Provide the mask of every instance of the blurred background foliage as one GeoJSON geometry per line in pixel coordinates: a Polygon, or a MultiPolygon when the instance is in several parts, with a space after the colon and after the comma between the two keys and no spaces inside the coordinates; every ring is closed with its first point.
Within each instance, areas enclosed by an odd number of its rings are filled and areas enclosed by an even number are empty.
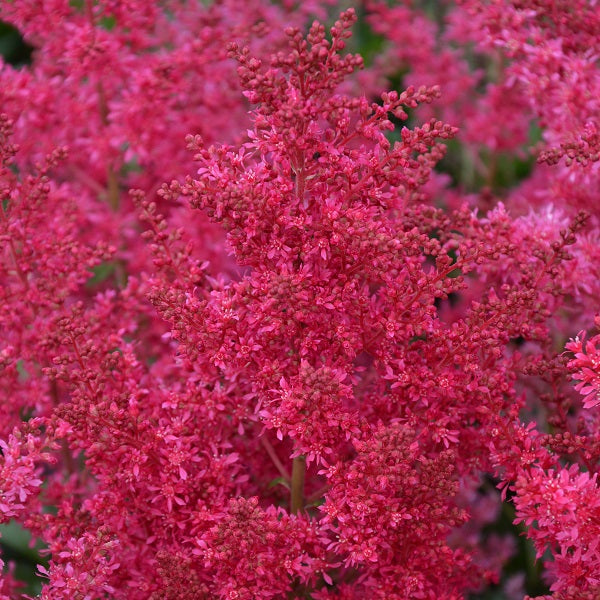
{"type": "Polygon", "coordinates": [[[25,42],[19,32],[12,26],[4,22],[0,21],[0,54],[5,62],[14,66],[19,67],[29,64],[31,61],[33,48],[25,42]]]}
{"type": "MultiPolygon", "coordinates": [[[[519,157],[507,154],[490,155],[477,157],[487,166],[493,164],[492,177],[487,177],[477,171],[472,157],[466,152],[458,139],[449,140],[447,157],[438,165],[438,170],[449,175],[453,186],[472,192],[487,188],[491,193],[500,195],[530,174],[534,160],[531,156],[519,157]]],[[[512,580],[517,584],[522,581],[525,591],[532,596],[548,593],[548,588],[541,578],[541,562],[535,560],[535,554],[532,544],[522,536],[522,528],[513,525],[514,511],[512,504],[505,501],[502,512],[494,523],[483,531],[491,544],[503,536],[509,535],[514,538],[516,551],[513,557],[504,567],[503,582],[512,580]]],[[[36,575],[36,564],[48,564],[42,545],[32,540],[28,532],[15,522],[0,526],[0,544],[2,557],[6,563],[11,565],[17,578],[24,582],[23,592],[32,596],[40,593],[41,581],[36,575]]],[[[19,32],[9,24],[0,21],[0,54],[4,62],[18,68],[24,68],[31,63],[34,48],[25,42],[19,32]]],[[[373,31],[364,18],[360,18],[355,28],[350,50],[362,54],[368,67],[385,46],[385,39],[373,31]]],[[[470,600],[506,600],[506,589],[500,585],[489,585],[484,592],[470,595],[470,600]]],[[[444,17],[437,0],[422,0],[422,4],[430,16],[439,22],[444,17]]],[[[403,72],[399,72],[391,78],[392,89],[402,89],[403,72]]],[[[109,276],[113,265],[106,272],[95,272],[93,282],[97,283],[109,276]]],[[[529,138],[532,144],[540,140],[540,130],[533,126],[529,138]]],[[[365,16],[358,9],[359,17],[365,16]]]]}
{"type": "MultiPolygon", "coordinates": [[[[14,573],[17,578],[24,582],[23,592],[32,595],[39,593],[41,586],[40,579],[36,576],[37,564],[47,564],[47,559],[39,553],[43,545],[32,540],[30,534],[14,521],[0,526],[0,543],[2,559],[14,569],[14,573]]],[[[18,68],[24,67],[31,63],[33,48],[25,42],[17,29],[7,23],[0,21],[0,55],[4,62],[18,68]]],[[[0,105],[0,113],[3,109],[0,105]]]]}

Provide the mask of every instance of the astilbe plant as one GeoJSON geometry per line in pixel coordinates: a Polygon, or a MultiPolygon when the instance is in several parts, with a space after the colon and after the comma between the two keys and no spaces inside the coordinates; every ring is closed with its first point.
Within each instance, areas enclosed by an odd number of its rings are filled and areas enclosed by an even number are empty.
{"type": "MultiPolygon", "coordinates": [[[[457,600],[499,583],[503,564],[513,552],[509,540],[484,534],[502,501],[515,505],[515,519],[546,561],[554,600],[592,599],[600,594],[600,496],[596,476],[600,454],[598,337],[581,334],[561,348],[571,313],[592,322],[597,281],[581,275],[594,257],[597,216],[576,212],[578,201],[518,214],[531,187],[497,202],[480,195],[493,209],[473,211],[473,197],[447,188],[436,168],[457,130],[434,116],[459,120],[480,77],[457,49],[443,53],[452,75],[435,71],[432,79],[464,81],[470,93],[452,87],[446,101],[435,84],[387,92],[374,101],[353,93],[352,73],[364,66],[360,56],[344,52],[356,14],[346,10],[329,31],[316,21],[306,36],[295,26],[276,33],[290,5],[216,3],[204,13],[188,3],[44,3],[14,2],[1,9],[48,53],[29,74],[5,69],[7,113],[0,119],[0,271],[2,279],[0,380],[7,399],[1,407],[0,524],[16,520],[47,545],[48,563],[39,567],[43,599],[126,599],[379,598],[457,600]],[[57,111],[72,91],[68,123],[45,120],[35,102],[57,111]],[[135,111],[150,107],[133,98],[147,93],[165,107],[165,119],[135,111]],[[89,270],[111,264],[114,283],[96,289],[89,270]],[[175,145],[184,129],[197,172],[184,177],[192,163],[175,145]],[[238,77],[243,95],[215,70],[214,59],[238,77]],[[234,130],[246,120],[244,98],[252,107],[248,133],[234,130]],[[56,35],[42,26],[44,14],[56,19],[56,35]],[[228,37],[246,38],[247,45],[223,44],[228,37]],[[44,124],[40,145],[34,143],[37,122],[44,124]],[[61,83],[54,99],[47,86],[50,80],[61,83]],[[135,239],[141,226],[148,250],[135,239]],[[228,236],[223,246],[214,224],[228,236]],[[201,21],[200,40],[190,35],[201,21]],[[140,172],[126,164],[134,156],[140,172]]],[[[579,62],[592,79],[598,75],[586,46],[594,40],[577,26],[596,17],[583,0],[574,9],[523,2],[462,3],[452,9],[444,36],[409,1],[395,8],[369,3],[392,47],[375,78],[393,70],[394,60],[433,67],[436,45],[443,36],[508,51],[500,82],[490,82],[466,122],[466,144],[513,151],[527,136],[500,132],[483,108],[502,104],[502,87],[520,81],[509,107],[535,109],[554,149],[541,156],[564,179],[595,180],[594,102],[578,122],[552,121],[532,75],[542,62],[530,39],[547,48],[557,32],[565,37],[558,63],[579,62]],[[424,25],[424,49],[402,47],[414,39],[388,25],[401,15],[424,25]]],[[[23,597],[8,566],[0,583],[0,599],[23,597]]],[[[532,113],[515,114],[516,123],[527,123],[532,113]]]]}

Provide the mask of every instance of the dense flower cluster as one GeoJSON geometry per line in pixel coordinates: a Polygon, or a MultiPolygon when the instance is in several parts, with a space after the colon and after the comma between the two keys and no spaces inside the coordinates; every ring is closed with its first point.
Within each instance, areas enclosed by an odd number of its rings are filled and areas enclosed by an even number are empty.
{"type": "MultiPolygon", "coordinates": [[[[34,48],[33,62],[21,69],[0,62],[0,412],[0,535],[17,523],[43,545],[37,569],[42,600],[361,599],[460,600],[492,590],[511,600],[535,593],[552,600],[591,600],[600,597],[600,335],[586,335],[600,312],[600,162],[600,11],[595,0],[460,0],[437,3],[369,0],[360,7],[365,59],[356,52],[354,9],[339,13],[333,2],[74,0],[19,0],[0,4],[0,19],[15,25],[34,48]],[[517,550],[512,534],[492,531],[503,515],[528,538],[545,569],[542,588],[504,569],[517,550]]],[[[8,554],[1,559],[0,600],[30,598],[8,554]]]]}

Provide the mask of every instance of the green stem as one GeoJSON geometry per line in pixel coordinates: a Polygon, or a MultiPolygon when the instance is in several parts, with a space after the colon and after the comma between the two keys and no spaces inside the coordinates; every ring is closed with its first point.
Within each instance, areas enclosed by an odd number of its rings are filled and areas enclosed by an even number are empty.
{"type": "Polygon", "coordinates": [[[277,455],[273,447],[270,443],[266,437],[261,437],[260,440],[267,453],[278,470],[280,474],[286,481],[289,485],[291,479],[289,473],[277,455]]]}
{"type": "MultiPolygon", "coordinates": [[[[119,208],[120,193],[118,177],[116,172],[111,163],[107,164],[107,187],[106,194],[110,208],[116,212],[119,208]]],[[[108,127],[109,123],[109,111],[106,96],[102,82],[98,82],[97,86],[98,98],[98,102],[101,120],[104,127],[108,127]]]]}
{"type": "Polygon", "coordinates": [[[304,509],[304,486],[306,467],[306,459],[303,455],[293,458],[291,484],[291,514],[297,514],[304,509]]]}
{"type": "Polygon", "coordinates": [[[119,208],[119,194],[120,196],[119,184],[117,176],[111,165],[107,169],[107,196],[109,205],[112,210],[116,212],[119,208]]]}

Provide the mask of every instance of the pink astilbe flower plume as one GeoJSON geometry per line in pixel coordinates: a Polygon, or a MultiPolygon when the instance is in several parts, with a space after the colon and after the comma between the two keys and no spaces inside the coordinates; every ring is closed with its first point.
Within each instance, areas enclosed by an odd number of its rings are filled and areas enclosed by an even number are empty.
{"type": "MultiPolygon", "coordinates": [[[[576,338],[569,341],[566,345],[566,349],[574,354],[574,358],[567,364],[571,371],[573,379],[577,380],[575,387],[581,394],[584,398],[583,403],[584,408],[588,409],[592,409],[600,404],[600,349],[598,346],[600,342],[600,336],[596,335],[586,341],[586,334],[583,330],[576,338]]],[[[596,316],[596,325],[600,327],[600,318],[596,316]]]]}
{"type": "MultiPolygon", "coordinates": [[[[594,600],[599,594],[600,335],[572,337],[598,313],[598,122],[597,7],[594,2],[444,2],[440,19],[417,2],[366,2],[362,35],[372,36],[383,50],[361,80],[362,56],[349,51],[356,11],[346,9],[329,29],[316,20],[305,34],[299,27],[312,12],[326,16],[325,4],[227,0],[212,2],[53,2],[4,2],[0,17],[17,26],[35,48],[32,64],[20,70],[1,63],[0,175],[0,525],[19,524],[45,547],[37,573],[42,600],[236,600],[310,598],[314,600],[463,600],[492,589],[512,600],[523,598],[531,582],[502,572],[507,561],[521,550],[510,522],[532,543],[553,600],[594,600]],[[502,165],[513,153],[529,171],[502,184],[502,165]],[[372,92],[383,76],[403,79],[404,91],[372,92]]],[[[4,556],[0,600],[28,598],[13,564],[4,556]]]]}

